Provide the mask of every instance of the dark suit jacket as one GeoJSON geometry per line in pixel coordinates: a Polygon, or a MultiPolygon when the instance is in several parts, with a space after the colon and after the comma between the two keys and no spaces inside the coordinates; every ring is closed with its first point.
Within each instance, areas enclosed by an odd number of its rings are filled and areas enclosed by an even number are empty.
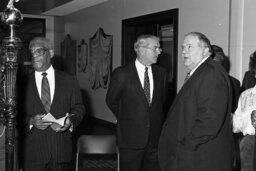
{"type": "MultiPolygon", "coordinates": [[[[51,157],[57,162],[66,162],[71,161],[72,153],[72,133],[68,130],[62,133],[56,133],[49,127],[45,130],[40,130],[34,127],[31,129],[29,129],[29,122],[30,118],[38,114],[46,114],[44,107],[40,99],[36,85],[34,73],[25,80],[24,93],[20,98],[23,102],[24,110],[22,114],[26,117],[26,128],[25,126],[26,131],[25,138],[26,138],[25,145],[25,159],[27,162],[38,163],[45,163],[49,161],[51,157]]],[[[71,76],[61,71],[55,70],[55,91],[51,107],[50,112],[56,119],[61,118],[67,114],[65,113],[76,114],[70,118],[75,128],[81,121],[83,117],[85,111],[83,103],[81,98],[80,89],[76,80],[71,76]]]]}
{"type": "Polygon", "coordinates": [[[106,102],[109,107],[117,119],[117,128],[118,146],[122,148],[130,148],[137,149],[144,148],[150,138],[151,143],[157,148],[160,133],[164,119],[163,104],[165,103],[166,89],[166,73],[164,69],[156,65],[152,65],[152,69],[154,84],[153,96],[152,101],[150,107],[149,106],[138,76],[134,61],[126,66],[117,68],[113,73],[107,94],[106,98],[106,102]]]}
{"type": "Polygon", "coordinates": [[[254,87],[256,84],[256,82],[255,73],[251,71],[246,71],[244,75],[242,83],[241,92],[242,92],[247,89],[254,87]]]}
{"type": "Polygon", "coordinates": [[[229,76],[232,89],[232,98],[233,96],[232,103],[232,108],[231,112],[234,113],[237,107],[240,94],[241,90],[241,86],[240,81],[235,78],[231,76],[229,76]]]}
{"type": "Polygon", "coordinates": [[[199,66],[187,82],[183,86],[177,96],[170,109],[163,127],[159,143],[159,160],[162,171],[232,171],[234,145],[230,121],[231,101],[232,94],[228,76],[225,70],[210,58],[209,58],[199,66]]]}

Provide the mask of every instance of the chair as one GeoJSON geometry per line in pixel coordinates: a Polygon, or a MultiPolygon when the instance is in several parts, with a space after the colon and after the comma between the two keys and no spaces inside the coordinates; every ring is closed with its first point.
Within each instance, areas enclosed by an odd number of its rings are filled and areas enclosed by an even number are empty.
{"type": "Polygon", "coordinates": [[[98,171],[102,170],[107,171],[118,171],[119,169],[119,164],[118,166],[119,161],[118,150],[116,144],[116,136],[114,135],[81,135],[78,139],[77,143],[76,162],[76,171],[80,171],[84,170],[89,171],[98,171]]]}

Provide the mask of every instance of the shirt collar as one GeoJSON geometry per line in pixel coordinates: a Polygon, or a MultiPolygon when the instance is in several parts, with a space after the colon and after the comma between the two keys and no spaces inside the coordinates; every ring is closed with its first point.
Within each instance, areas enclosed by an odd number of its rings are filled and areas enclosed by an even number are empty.
{"type": "Polygon", "coordinates": [[[48,76],[52,76],[54,73],[54,67],[53,69],[52,65],[45,71],[41,72],[35,71],[35,73],[36,77],[41,76],[42,76],[42,73],[45,72],[46,72],[48,76]]]}

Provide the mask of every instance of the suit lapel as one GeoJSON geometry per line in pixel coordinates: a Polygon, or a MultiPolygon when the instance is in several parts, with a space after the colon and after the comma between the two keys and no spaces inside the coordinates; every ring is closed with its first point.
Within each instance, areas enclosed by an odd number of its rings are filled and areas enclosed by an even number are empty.
{"type": "Polygon", "coordinates": [[[36,101],[39,105],[40,103],[40,105],[44,110],[44,107],[40,98],[37,87],[36,88],[35,74],[32,74],[30,78],[30,84],[31,88],[30,88],[33,98],[34,96],[36,101]]]}
{"type": "Polygon", "coordinates": [[[152,69],[153,81],[154,87],[152,97],[151,105],[153,104],[155,100],[157,95],[159,95],[155,92],[161,92],[157,90],[161,89],[160,88],[160,84],[159,84],[161,80],[160,81],[161,76],[159,72],[159,70],[157,70],[152,64],[152,69]]]}
{"type": "Polygon", "coordinates": [[[51,107],[51,111],[53,109],[55,105],[58,100],[57,100],[63,92],[61,92],[61,91],[63,84],[62,86],[61,82],[60,73],[59,75],[58,71],[55,70],[55,87],[53,99],[51,107]]]}
{"type": "Polygon", "coordinates": [[[131,80],[130,81],[132,85],[135,88],[133,88],[139,97],[143,97],[143,98],[145,102],[146,103],[148,104],[146,97],[144,93],[144,91],[141,84],[137,71],[136,66],[135,68],[135,63],[131,63],[133,64],[129,67],[132,67],[128,70],[132,71],[130,72],[130,76],[131,80]]]}

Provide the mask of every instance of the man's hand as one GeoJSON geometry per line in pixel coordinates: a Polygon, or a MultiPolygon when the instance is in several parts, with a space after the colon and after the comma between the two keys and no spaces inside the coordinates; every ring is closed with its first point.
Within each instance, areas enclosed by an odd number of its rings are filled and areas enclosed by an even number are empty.
{"type": "Polygon", "coordinates": [[[36,127],[37,129],[44,130],[47,128],[52,124],[52,122],[44,121],[42,118],[46,115],[44,114],[40,114],[36,115],[37,116],[31,118],[30,121],[30,125],[32,125],[36,127]]]}
{"type": "Polygon", "coordinates": [[[68,116],[67,118],[64,125],[60,127],[58,125],[57,127],[57,123],[55,127],[53,124],[51,128],[56,132],[63,132],[70,128],[71,124],[71,120],[69,118],[68,116]]]}
{"type": "Polygon", "coordinates": [[[251,113],[251,122],[253,127],[256,128],[256,110],[253,110],[251,113]]]}

